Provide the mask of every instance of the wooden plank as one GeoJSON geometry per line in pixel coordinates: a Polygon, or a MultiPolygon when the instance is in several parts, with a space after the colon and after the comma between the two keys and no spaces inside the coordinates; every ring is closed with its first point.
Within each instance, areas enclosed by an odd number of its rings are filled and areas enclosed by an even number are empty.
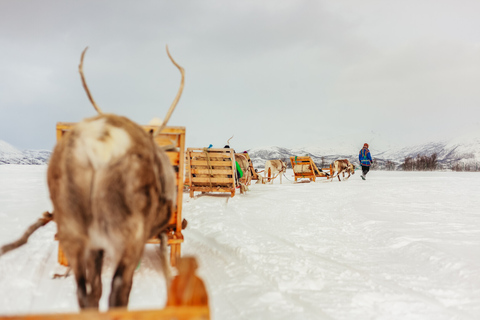
{"type": "MultiPolygon", "coordinates": [[[[185,149],[186,129],[182,127],[166,127],[174,133],[176,133],[179,135],[178,146],[179,150],[179,154],[177,178],[177,191],[176,210],[177,214],[176,227],[176,236],[181,236],[183,240],[182,229],[182,217],[183,199],[184,179],[185,157],[185,149]]],[[[180,257],[180,250],[178,250],[178,257],[180,257]]]]}
{"type": "MultiPolygon", "coordinates": [[[[229,155],[234,152],[228,151],[226,151],[226,152],[222,154],[217,152],[213,153],[209,152],[208,153],[208,159],[212,160],[216,160],[215,159],[228,161],[231,159],[229,155]]],[[[205,160],[207,159],[207,158],[206,154],[205,154],[202,149],[202,152],[193,152],[189,151],[189,155],[192,160],[198,159],[205,160]]],[[[227,150],[233,150],[231,149],[224,149],[227,150]]]]}
{"type": "Polygon", "coordinates": [[[192,168],[192,174],[217,175],[226,175],[231,174],[231,168],[225,169],[217,169],[199,168],[192,168]]]}
{"type": "Polygon", "coordinates": [[[168,157],[169,157],[171,164],[175,166],[175,165],[179,165],[180,161],[180,156],[179,152],[166,152],[168,157]]]}
{"type": "Polygon", "coordinates": [[[228,161],[217,161],[215,160],[208,162],[205,160],[201,160],[193,159],[195,160],[190,160],[190,167],[200,166],[204,166],[208,167],[208,164],[214,168],[220,166],[233,167],[232,163],[228,161]]]}
{"type": "Polygon", "coordinates": [[[197,186],[190,187],[192,188],[190,189],[194,191],[211,192],[234,192],[235,190],[235,188],[229,188],[217,186],[218,187],[209,188],[211,187],[197,186]]]}
{"type": "MultiPolygon", "coordinates": [[[[230,159],[229,154],[230,153],[221,153],[217,151],[218,152],[208,152],[208,154],[210,159],[214,158],[223,159],[230,159]]],[[[206,154],[205,154],[202,149],[202,152],[198,152],[192,153],[192,157],[205,159],[207,158],[206,154]]]]}
{"type": "Polygon", "coordinates": [[[215,184],[216,183],[234,183],[234,178],[232,177],[233,178],[224,177],[226,178],[216,177],[210,177],[212,178],[206,177],[193,177],[192,180],[191,179],[193,185],[200,183],[205,184],[207,184],[211,182],[214,186],[215,184]]]}
{"type": "Polygon", "coordinates": [[[170,320],[174,319],[179,320],[205,320],[210,319],[210,314],[208,306],[190,306],[188,307],[183,306],[179,307],[166,307],[165,309],[157,310],[137,310],[129,311],[125,309],[117,309],[101,313],[94,311],[85,311],[75,314],[55,314],[33,315],[9,316],[1,316],[0,320],[18,320],[22,319],[27,320],[98,320],[170,320]]]}

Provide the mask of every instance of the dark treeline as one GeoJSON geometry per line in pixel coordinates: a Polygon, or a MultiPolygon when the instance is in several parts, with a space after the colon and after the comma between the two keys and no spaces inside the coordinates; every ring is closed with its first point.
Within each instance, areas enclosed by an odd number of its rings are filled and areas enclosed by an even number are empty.
{"type": "Polygon", "coordinates": [[[389,160],[387,160],[385,164],[385,170],[390,171],[394,171],[396,169],[396,165],[393,161],[389,160]]]}
{"type": "Polygon", "coordinates": [[[480,171],[480,163],[479,163],[475,161],[472,163],[471,161],[470,163],[466,162],[458,162],[454,164],[453,164],[451,169],[454,171],[468,171],[466,172],[475,171],[480,171]]]}
{"type": "Polygon", "coordinates": [[[422,156],[418,155],[415,158],[411,157],[406,157],[403,164],[402,165],[404,171],[432,171],[437,169],[438,162],[436,153],[433,153],[433,154],[429,156],[423,155],[422,156]]]}
{"type": "MultiPolygon", "coordinates": [[[[445,161],[439,163],[437,152],[430,155],[418,155],[415,157],[405,157],[403,163],[400,163],[390,160],[379,159],[373,158],[372,164],[370,168],[372,170],[379,170],[394,171],[398,170],[409,171],[427,171],[442,170],[463,171],[467,171],[471,172],[476,171],[480,171],[480,162],[474,161],[459,161],[454,163],[450,162],[446,163],[445,161]]],[[[332,163],[332,159],[324,157],[313,159],[318,168],[328,168],[332,163]]],[[[291,165],[290,158],[284,156],[282,160],[287,163],[287,167],[291,170],[291,165]]],[[[360,168],[359,163],[352,159],[348,159],[358,168],[360,168]]]]}

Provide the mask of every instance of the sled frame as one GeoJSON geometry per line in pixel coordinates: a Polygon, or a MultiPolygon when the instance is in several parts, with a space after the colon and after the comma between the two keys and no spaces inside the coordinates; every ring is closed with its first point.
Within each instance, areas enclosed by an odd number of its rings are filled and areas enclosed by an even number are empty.
{"type": "Polygon", "coordinates": [[[187,163],[188,181],[190,182],[189,193],[192,199],[197,191],[205,195],[213,195],[216,193],[230,193],[231,197],[235,197],[236,180],[235,182],[236,168],[234,150],[230,148],[187,148],[186,154],[187,158],[187,163]]]}
{"type": "MultiPolygon", "coordinates": [[[[328,178],[327,174],[320,170],[318,168],[310,156],[291,156],[290,159],[294,175],[295,182],[297,182],[297,179],[308,179],[315,182],[317,177],[328,178]],[[296,171],[296,166],[307,166],[308,171],[304,172],[300,172],[296,171]]],[[[330,165],[330,171],[332,170],[330,165]]]]}

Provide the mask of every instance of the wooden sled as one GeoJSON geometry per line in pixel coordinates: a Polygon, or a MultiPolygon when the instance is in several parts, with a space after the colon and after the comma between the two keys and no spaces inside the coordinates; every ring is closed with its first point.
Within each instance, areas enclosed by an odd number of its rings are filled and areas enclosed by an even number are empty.
{"type": "Polygon", "coordinates": [[[187,155],[185,157],[185,164],[186,162],[185,169],[185,174],[184,187],[183,191],[186,192],[190,190],[190,178],[188,162],[187,155]]]}
{"type": "MultiPolygon", "coordinates": [[[[303,156],[299,157],[293,155],[290,159],[291,163],[294,173],[295,182],[297,182],[297,179],[308,179],[315,182],[317,177],[327,178],[328,180],[329,176],[326,173],[318,169],[318,168],[311,158],[311,157],[307,156],[303,156]]],[[[332,169],[330,165],[330,178],[332,169]]]]}
{"type": "Polygon", "coordinates": [[[230,193],[233,198],[235,194],[235,175],[236,167],[234,154],[234,150],[230,148],[221,148],[216,149],[212,148],[187,148],[186,154],[187,156],[187,165],[188,179],[190,183],[190,197],[194,197],[194,192],[200,192],[209,194],[216,193],[230,193]]]}
{"type": "MultiPolygon", "coordinates": [[[[176,205],[173,209],[172,216],[170,220],[167,234],[170,247],[170,261],[173,267],[176,265],[176,259],[180,257],[181,253],[181,244],[184,240],[182,232],[182,207],[184,182],[185,150],[185,127],[165,127],[161,133],[154,139],[158,146],[168,146],[170,149],[166,152],[176,173],[177,194],[176,205]]],[[[59,122],[56,127],[56,136],[58,142],[63,136],[63,135],[73,127],[76,123],[65,123],[59,122]]],[[[59,244],[58,255],[58,262],[64,266],[68,266],[68,262],[62,251],[60,242],[59,244]]],[[[158,126],[142,125],[146,132],[153,132],[158,126]]],[[[156,237],[149,240],[147,243],[160,243],[160,239],[156,237]]]]}
{"type": "Polygon", "coordinates": [[[106,312],[100,312],[92,310],[88,310],[73,314],[45,314],[13,316],[0,316],[0,320],[81,320],[85,319],[94,320],[128,320],[132,319],[139,320],[169,320],[173,319],[184,320],[206,320],[210,319],[210,314],[208,302],[208,295],[203,281],[195,274],[196,264],[196,259],[190,256],[185,258],[180,258],[178,262],[178,268],[179,274],[174,278],[168,291],[166,307],[158,310],[142,310],[128,311],[127,309],[119,308],[112,309],[106,312]]]}

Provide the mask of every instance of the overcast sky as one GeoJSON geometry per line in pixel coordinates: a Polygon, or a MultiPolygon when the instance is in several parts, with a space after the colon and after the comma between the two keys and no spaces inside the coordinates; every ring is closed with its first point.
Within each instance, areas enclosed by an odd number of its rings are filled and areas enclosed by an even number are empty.
{"type": "Polygon", "coordinates": [[[187,147],[223,146],[232,135],[231,145],[238,151],[264,146],[300,147],[325,145],[332,141],[362,144],[375,136],[396,145],[408,145],[426,140],[448,138],[464,128],[480,126],[480,0],[410,0],[260,1],[193,0],[189,1],[144,1],[0,0],[0,139],[20,149],[52,149],[55,143],[55,124],[59,121],[76,122],[96,114],[82,87],[78,70],[81,51],[88,46],[83,68],[92,94],[103,111],[124,115],[141,124],[146,124],[154,117],[164,117],[179,87],[180,75],[164,52],[167,43],[174,58],[186,71],[186,83],[183,95],[168,125],[187,127],[187,147]]]}

